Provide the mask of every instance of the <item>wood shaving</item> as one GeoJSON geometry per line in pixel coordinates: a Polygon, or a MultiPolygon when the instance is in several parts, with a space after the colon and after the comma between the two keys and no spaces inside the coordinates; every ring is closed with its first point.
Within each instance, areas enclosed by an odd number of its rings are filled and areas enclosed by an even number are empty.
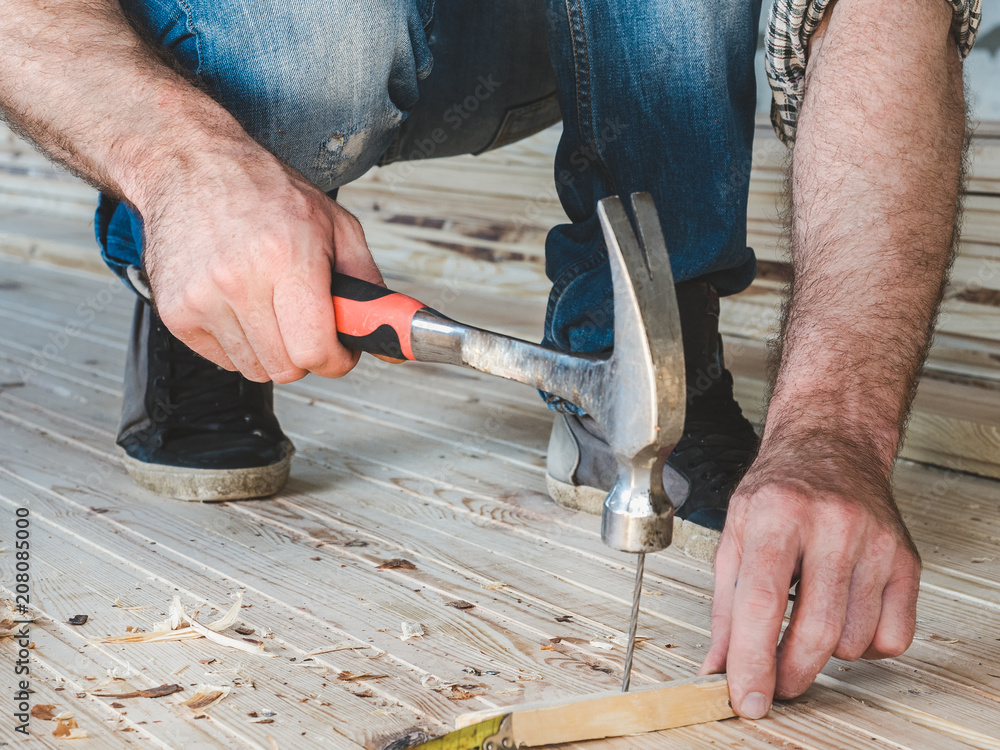
{"type": "MultiPolygon", "coordinates": [[[[623,648],[627,648],[628,644],[626,635],[615,635],[608,638],[610,642],[623,648]]],[[[650,639],[647,637],[635,636],[634,640],[636,645],[637,645],[650,639]]]]}
{"type": "Polygon", "coordinates": [[[377,566],[376,569],[381,570],[393,569],[404,570],[417,570],[417,566],[410,561],[402,558],[393,558],[377,566]]]}
{"type": "Polygon", "coordinates": [[[60,721],[52,733],[55,738],[71,740],[76,739],[84,739],[89,737],[89,734],[84,730],[79,729],[77,723],[74,719],[71,718],[66,721],[60,721]]]}
{"type": "Polygon", "coordinates": [[[445,694],[448,699],[454,701],[462,701],[467,700],[481,696],[485,694],[478,686],[458,685],[451,686],[451,694],[445,694]]]}
{"type": "Polygon", "coordinates": [[[933,634],[929,636],[929,640],[930,640],[947,644],[958,644],[960,640],[933,634]]]}
{"type": "Polygon", "coordinates": [[[475,605],[467,601],[463,600],[457,600],[453,601],[445,602],[445,606],[451,607],[462,610],[467,610],[475,607],[475,605]]]}
{"type": "Polygon", "coordinates": [[[399,639],[405,641],[411,638],[424,636],[425,634],[421,624],[416,622],[407,622],[405,621],[401,623],[402,633],[399,639]]]}
{"type": "Polygon", "coordinates": [[[202,684],[198,686],[195,692],[185,700],[180,702],[180,705],[184,705],[193,710],[204,710],[217,704],[228,695],[231,689],[229,686],[215,686],[202,684]]]}
{"type": "Polygon", "coordinates": [[[388,678],[389,674],[376,674],[368,672],[355,674],[346,670],[339,673],[337,677],[337,681],[343,681],[352,682],[388,678]]]}
{"type": "Polygon", "coordinates": [[[374,647],[370,645],[356,645],[346,641],[344,642],[339,642],[332,647],[316,649],[307,653],[306,656],[314,656],[329,653],[350,650],[366,650],[374,647]]]}
{"type": "Polygon", "coordinates": [[[148,698],[157,698],[172,694],[184,690],[179,684],[163,684],[154,688],[115,694],[107,694],[93,693],[97,697],[103,697],[119,699],[123,699],[143,697],[148,698]]]}
{"type": "Polygon", "coordinates": [[[499,591],[507,588],[507,584],[503,582],[491,582],[486,584],[482,584],[481,588],[488,590],[495,591],[499,591]]]}
{"type": "Polygon", "coordinates": [[[204,637],[216,643],[250,653],[256,653],[271,657],[275,655],[264,653],[264,642],[245,638],[236,638],[217,632],[234,625],[242,607],[242,592],[229,610],[221,619],[206,625],[201,624],[185,611],[179,597],[175,597],[169,609],[169,618],[157,624],[151,633],[128,633],[103,639],[104,643],[143,643],[204,637]]]}
{"type": "Polygon", "coordinates": [[[55,706],[51,704],[37,704],[31,708],[30,715],[34,718],[45,721],[54,721],[55,717],[53,713],[55,706]]]}

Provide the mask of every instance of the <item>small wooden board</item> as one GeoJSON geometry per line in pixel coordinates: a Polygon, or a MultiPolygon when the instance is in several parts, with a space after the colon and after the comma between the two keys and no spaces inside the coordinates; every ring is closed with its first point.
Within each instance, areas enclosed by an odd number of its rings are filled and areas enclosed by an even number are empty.
{"type": "Polygon", "coordinates": [[[725,675],[712,675],[645,687],[626,693],[610,691],[558,700],[465,714],[456,719],[456,727],[460,729],[500,715],[510,714],[511,733],[517,745],[532,747],[645,733],[730,718],[736,715],[730,704],[728,684],[725,675]]]}

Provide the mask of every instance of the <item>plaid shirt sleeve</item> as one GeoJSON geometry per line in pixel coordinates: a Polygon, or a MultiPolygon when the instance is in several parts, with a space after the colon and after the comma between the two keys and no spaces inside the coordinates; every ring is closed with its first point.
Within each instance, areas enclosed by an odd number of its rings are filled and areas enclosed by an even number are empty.
{"type": "MultiPolygon", "coordinates": [[[[765,37],[765,67],[773,95],[771,110],[771,121],[780,140],[790,147],[794,145],[797,121],[805,86],[806,53],[809,42],[832,0],[774,0],[765,37]]],[[[981,0],[947,0],[953,9],[952,30],[963,58],[968,55],[974,44],[981,17],[981,0]]]]}

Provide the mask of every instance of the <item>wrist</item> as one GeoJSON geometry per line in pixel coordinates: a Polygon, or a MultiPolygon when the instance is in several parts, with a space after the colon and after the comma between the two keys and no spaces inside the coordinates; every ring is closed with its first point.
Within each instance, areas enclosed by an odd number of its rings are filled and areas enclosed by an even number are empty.
{"type": "Polygon", "coordinates": [[[141,127],[135,129],[119,140],[119,158],[113,160],[112,177],[122,194],[143,214],[155,210],[156,202],[165,195],[172,195],[210,182],[236,165],[243,165],[269,154],[246,133],[233,116],[206,95],[182,82],[166,85],[155,94],[155,101],[141,127]]]}

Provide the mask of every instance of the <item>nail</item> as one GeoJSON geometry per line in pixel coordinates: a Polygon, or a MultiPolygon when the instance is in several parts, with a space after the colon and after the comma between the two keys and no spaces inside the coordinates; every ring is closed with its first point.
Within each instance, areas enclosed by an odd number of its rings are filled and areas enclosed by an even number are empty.
{"type": "Polygon", "coordinates": [[[760,692],[754,692],[747,695],[742,702],[742,712],[745,717],[752,719],[758,719],[762,718],[768,713],[769,707],[769,703],[766,697],[760,692]]]}

